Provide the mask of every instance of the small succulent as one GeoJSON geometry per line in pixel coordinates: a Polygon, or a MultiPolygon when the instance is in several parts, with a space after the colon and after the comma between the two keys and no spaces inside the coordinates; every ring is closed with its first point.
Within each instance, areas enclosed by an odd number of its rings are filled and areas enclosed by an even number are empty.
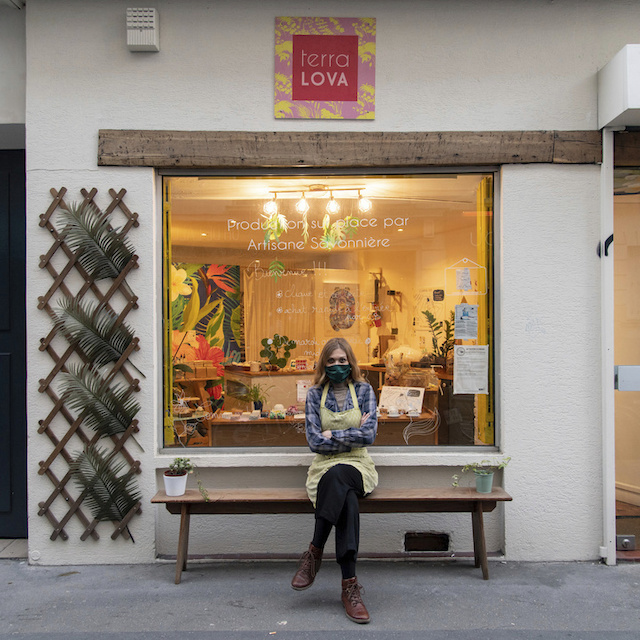
{"type": "Polygon", "coordinates": [[[185,475],[188,473],[192,473],[194,469],[194,465],[191,462],[189,458],[178,457],[174,459],[174,461],[169,464],[169,468],[165,475],[176,476],[180,476],[185,475]]]}

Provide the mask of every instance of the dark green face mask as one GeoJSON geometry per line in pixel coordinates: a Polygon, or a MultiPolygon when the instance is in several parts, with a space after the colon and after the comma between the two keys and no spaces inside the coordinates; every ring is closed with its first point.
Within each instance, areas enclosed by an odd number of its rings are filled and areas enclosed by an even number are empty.
{"type": "Polygon", "coordinates": [[[326,367],[325,372],[327,376],[332,382],[341,383],[347,379],[351,372],[351,364],[345,364],[343,365],[335,365],[326,367]]]}

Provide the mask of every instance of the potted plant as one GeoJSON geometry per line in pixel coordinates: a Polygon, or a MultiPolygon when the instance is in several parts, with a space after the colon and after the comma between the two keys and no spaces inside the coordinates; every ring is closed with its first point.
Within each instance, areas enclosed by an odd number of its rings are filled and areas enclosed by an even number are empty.
{"type": "MultiPolygon", "coordinates": [[[[476,491],[480,493],[491,493],[492,489],[494,473],[498,470],[504,469],[512,458],[507,457],[499,461],[484,460],[467,464],[462,469],[463,474],[469,471],[473,471],[475,476],[476,486],[476,491]]],[[[455,487],[459,486],[459,476],[454,474],[452,483],[455,487]]]]}
{"type": "Polygon", "coordinates": [[[449,358],[454,346],[455,313],[451,311],[449,320],[438,321],[433,313],[428,310],[421,311],[427,320],[432,336],[432,352],[427,356],[425,361],[433,365],[441,365],[445,371],[448,365],[449,358]]]}
{"type": "Polygon", "coordinates": [[[252,403],[254,409],[262,411],[263,405],[266,401],[268,396],[267,391],[273,387],[273,385],[266,387],[260,384],[253,384],[248,386],[243,386],[240,391],[230,394],[235,398],[243,402],[252,403]]]}
{"type": "Polygon", "coordinates": [[[274,367],[281,369],[285,367],[290,356],[290,352],[297,347],[295,340],[289,340],[287,336],[281,336],[277,333],[271,338],[263,338],[261,341],[263,348],[260,352],[260,356],[267,359],[268,363],[274,367]]]}
{"type": "Polygon", "coordinates": [[[169,465],[169,469],[164,472],[164,477],[165,491],[168,496],[180,496],[185,494],[188,474],[193,472],[194,467],[189,458],[177,457],[169,465]]]}

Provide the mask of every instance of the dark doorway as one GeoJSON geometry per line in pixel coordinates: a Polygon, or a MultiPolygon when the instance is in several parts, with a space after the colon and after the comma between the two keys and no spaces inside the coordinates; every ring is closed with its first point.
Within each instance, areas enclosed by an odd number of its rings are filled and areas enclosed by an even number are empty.
{"type": "Polygon", "coordinates": [[[0,538],[25,538],[27,534],[26,453],[26,359],[25,336],[25,269],[26,259],[25,196],[25,153],[21,150],[0,150],[0,387],[3,391],[2,405],[3,409],[0,413],[0,538]]]}

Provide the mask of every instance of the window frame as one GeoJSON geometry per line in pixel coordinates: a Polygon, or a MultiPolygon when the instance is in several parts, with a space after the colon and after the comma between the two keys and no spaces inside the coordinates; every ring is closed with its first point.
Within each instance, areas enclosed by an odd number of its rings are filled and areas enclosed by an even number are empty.
{"type": "MultiPolygon", "coordinates": [[[[492,275],[493,291],[493,363],[494,445],[414,445],[410,447],[398,445],[383,445],[374,448],[376,458],[401,456],[408,465],[413,460],[456,453],[489,455],[502,450],[500,374],[500,279],[502,256],[500,244],[501,235],[500,166],[490,165],[466,166],[405,166],[383,167],[378,165],[370,167],[332,167],[327,165],[311,167],[273,167],[253,166],[238,168],[157,169],[158,185],[161,195],[161,249],[159,253],[160,264],[161,300],[165,291],[164,269],[165,213],[165,178],[182,177],[309,177],[321,175],[340,176],[363,175],[372,176],[458,174],[491,174],[493,178],[493,224],[491,249],[493,254],[493,271],[492,275]]],[[[160,375],[160,391],[161,402],[158,433],[160,454],[175,455],[176,451],[188,451],[191,458],[217,458],[221,456],[260,459],[264,465],[266,456],[273,460],[279,456],[309,456],[307,448],[302,446],[240,447],[190,447],[180,448],[164,446],[163,424],[164,420],[164,375],[160,375]]],[[[164,371],[164,306],[162,305],[160,323],[160,362],[164,371]]],[[[265,466],[287,466],[291,463],[283,461],[282,465],[269,463],[265,466]]]]}

